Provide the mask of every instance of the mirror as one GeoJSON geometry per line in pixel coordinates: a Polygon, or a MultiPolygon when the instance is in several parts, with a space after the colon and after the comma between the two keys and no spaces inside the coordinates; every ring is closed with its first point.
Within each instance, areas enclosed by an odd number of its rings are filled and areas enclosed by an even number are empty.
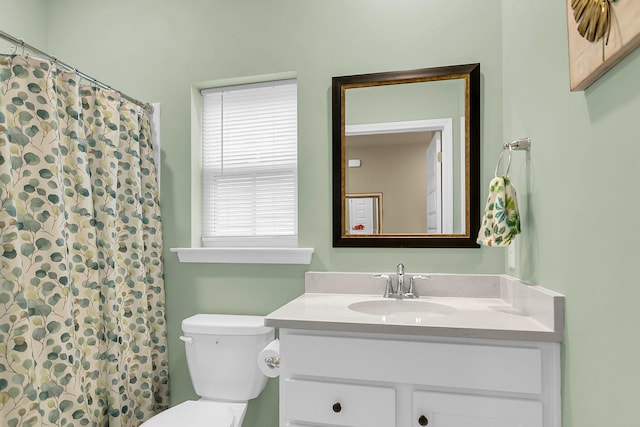
{"type": "Polygon", "coordinates": [[[334,77],[332,82],[333,194],[333,247],[478,247],[476,240],[480,222],[479,155],[480,123],[480,64],[469,64],[443,67],[334,77]]]}

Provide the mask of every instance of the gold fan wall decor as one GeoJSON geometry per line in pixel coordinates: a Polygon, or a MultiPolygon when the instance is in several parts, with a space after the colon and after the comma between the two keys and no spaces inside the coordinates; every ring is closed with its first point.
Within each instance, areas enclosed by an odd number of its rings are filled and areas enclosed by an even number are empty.
{"type": "Polygon", "coordinates": [[[571,5],[573,12],[574,19],[578,25],[578,33],[591,42],[595,42],[607,35],[605,43],[607,44],[611,28],[611,20],[612,8],[611,3],[615,0],[572,0],[571,5]]]}
{"type": "Polygon", "coordinates": [[[640,0],[566,0],[571,90],[577,91],[586,89],[609,70],[640,45],[640,0]]]}

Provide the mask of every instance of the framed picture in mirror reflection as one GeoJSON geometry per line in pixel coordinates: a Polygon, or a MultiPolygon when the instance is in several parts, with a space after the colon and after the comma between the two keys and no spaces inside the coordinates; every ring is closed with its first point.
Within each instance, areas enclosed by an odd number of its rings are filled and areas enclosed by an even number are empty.
{"type": "Polygon", "coordinates": [[[348,193],[345,195],[347,202],[345,223],[347,227],[344,233],[354,235],[375,235],[383,233],[383,196],[381,192],[375,193],[348,193]]]}

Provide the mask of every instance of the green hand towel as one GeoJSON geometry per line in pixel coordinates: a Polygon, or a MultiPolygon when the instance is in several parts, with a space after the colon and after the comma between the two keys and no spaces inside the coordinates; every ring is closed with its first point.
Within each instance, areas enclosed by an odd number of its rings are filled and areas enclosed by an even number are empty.
{"type": "Polygon", "coordinates": [[[489,193],[481,226],[478,236],[477,243],[486,246],[508,246],[512,242],[516,235],[520,233],[520,218],[518,209],[515,189],[507,175],[495,177],[490,183],[489,193]]]}

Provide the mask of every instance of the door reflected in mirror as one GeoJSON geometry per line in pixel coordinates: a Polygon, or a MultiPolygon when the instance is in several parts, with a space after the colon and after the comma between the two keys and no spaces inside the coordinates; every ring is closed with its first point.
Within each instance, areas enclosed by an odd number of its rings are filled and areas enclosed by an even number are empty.
{"type": "Polygon", "coordinates": [[[347,218],[345,222],[347,226],[346,234],[373,235],[381,234],[383,221],[382,210],[382,193],[367,193],[363,194],[346,194],[347,206],[347,218]]]}
{"type": "Polygon", "coordinates": [[[479,219],[478,150],[479,140],[479,64],[339,77],[333,79],[334,246],[478,247],[475,241],[479,219]],[[379,194],[379,198],[351,196],[379,194]]]}

